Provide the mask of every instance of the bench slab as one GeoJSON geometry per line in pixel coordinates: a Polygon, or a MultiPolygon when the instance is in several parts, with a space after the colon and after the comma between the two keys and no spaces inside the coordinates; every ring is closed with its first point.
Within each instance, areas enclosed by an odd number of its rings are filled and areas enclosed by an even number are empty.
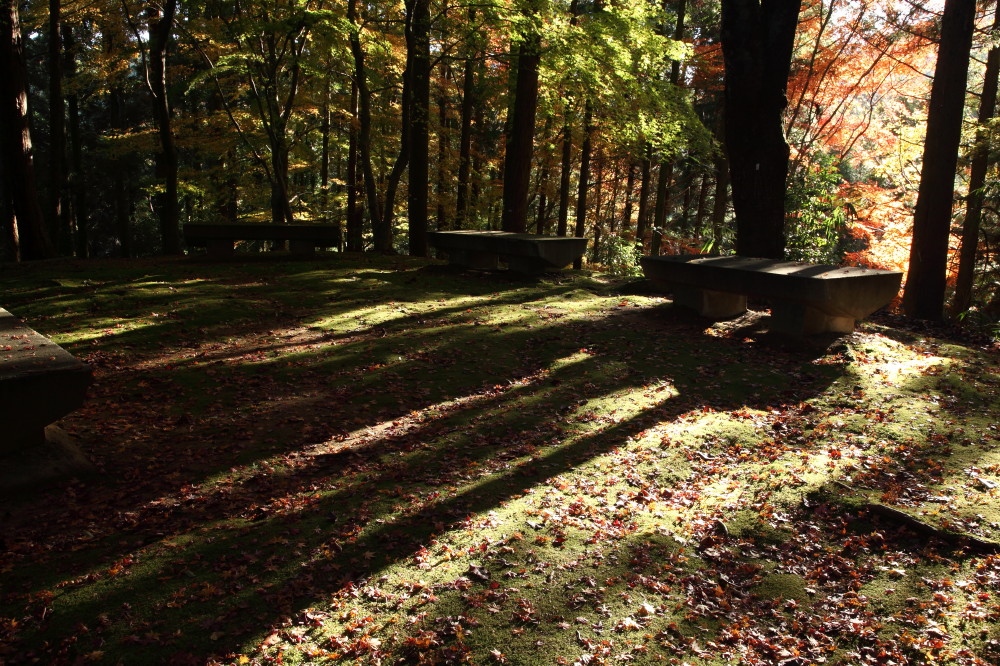
{"type": "Polygon", "coordinates": [[[673,290],[677,304],[696,309],[702,315],[717,319],[733,318],[745,313],[747,296],[766,298],[772,301],[772,328],[786,333],[797,334],[852,331],[857,320],[863,319],[890,302],[898,293],[902,277],[902,272],[858,267],[845,267],[732,256],[683,255],[678,256],[642,257],[641,264],[646,277],[673,290]]]}
{"type": "Polygon", "coordinates": [[[292,254],[307,256],[313,254],[316,247],[338,247],[341,242],[341,230],[338,224],[304,224],[282,225],[258,223],[236,224],[196,224],[184,224],[184,237],[187,244],[193,247],[207,247],[210,256],[217,257],[232,256],[234,252],[234,241],[239,240],[262,240],[289,241],[292,254]]]}
{"type": "Polygon", "coordinates": [[[550,270],[563,268],[583,256],[589,239],[581,237],[548,236],[497,231],[458,230],[433,232],[428,233],[428,242],[448,255],[449,262],[469,268],[492,270],[499,269],[501,262],[506,263],[509,270],[522,273],[535,274],[550,270]]]}
{"type": "Polygon", "coordinates": [[[3,424],[3,431],[0,437],[0,453],[6,453],[45,442],[45,427],[80,407],[93,378],[90,367],[44,336],[31,329],[7,311],[0,307],[0,420],[3,424]]]}

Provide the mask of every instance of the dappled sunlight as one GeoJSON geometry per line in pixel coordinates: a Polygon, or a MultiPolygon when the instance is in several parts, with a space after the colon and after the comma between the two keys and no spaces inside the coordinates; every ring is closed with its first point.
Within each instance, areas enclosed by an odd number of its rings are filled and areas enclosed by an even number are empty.
{"type": "MultiPolygon", "coordinates": [[[[451,659],[500,651],[510,663],[627,659],[643,662],[660,655],[754,654],[769,659],[758,639],[773,623],[747,615],[762,609],[784,629],[781,640],[803,653],[847,645],[835,629],[855,617],[851,606],[829,602],[866,586],[901,585],[890,572],[915,556],[905,543],[862,560],[852,544],[870,537],[844,529],[849,502],[897,502],[929,520],[995,539],[991,513],[973,524],[973,504],[990,496],[1000,463],[969,444],[985,425],[970,421],[965,434],[909,415],[932,407],[954,413],[985,390],[978,360],[858,333],[837,345],[792,345],[753,334],[705,335],[705,322],[676,311],[658,298],[609,294],[570,282],[497,285],[480,275],[459,276],[399,270],[365,278],[369,292],[330,294],[331,275],[302,263],[284,277],[273,263],[266,279],[249,271],[216,280],[247,296],[245,303],[187,292],[174,303],[176,335],[122,332],[117,349],[89,337],[70,348],[96,365],[97,379],[89,404],[65,420],[103,474],[55,488],[61,500],[17,503],[5,524],[8,547],[0,566],[13,579],[5,600],[18,624],[1,627],[11,644],[44,641],[55,663],[109,645],[133,661],[153,653],[181,661],[192,654],[235,663],[451,659]],[[971,376],[963,383],[927,365],[923,386],[872,368],[933,358],[971,376]],[[104,613],[109,620],[80,636],[73,623],[104,613]],[[931,502],[965,479],[964,493],[949,491],[950,503],[931,502]],[[859,578],[823,573],[856,566],[859,578]],[[940,459],[946,440],[955,464],[940,459]]],[[[127,295],[105,302],[90,321],[110,321],[137,306],[127,295]]],[[[862,624],[852,640],[867,641],[872,624],[862,624]]]]}

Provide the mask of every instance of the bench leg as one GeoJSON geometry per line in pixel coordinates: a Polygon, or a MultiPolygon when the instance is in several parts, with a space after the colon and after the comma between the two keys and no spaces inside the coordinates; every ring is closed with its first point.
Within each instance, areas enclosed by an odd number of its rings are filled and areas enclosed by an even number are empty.
{"type": "Polygon", "coordinates": [[[696,310],[702,316],[717,320],[737,318],[747,311],[747,301],[746,296],[685,286],[673,286],[674,304],[696,310]]]}
{"type": "Polygon", "coordinates": [[[494,253],[465,250],[446,250],[449,257],[449,263],[462,266],[468,268],[484,270],[497,270],[499,267],[499,256],[494,253]]]}
{"type": "Polygon", "coordinates": [[[773,331],[795,336],[828,333],[848,333],[853,331],[855,326],[855,319],[848,317],[832,316],[806,305],[795,303],[774,302],[772,308],[772,314],[770,327],[773,331]]]}
{"type": "Polygon", "coordinates": [[[312,241],[298,240],[292,240],[290,243],[290,251],[293,255],[302,256],[314,256],[315,252],[315,246],[312,241]]]}
{"type": "Polygon", "coordinates": [[[223,258],[232,257],[234,254],[234,242],[231,240],[209,240],[206,244],[207,246],[208,256],[214,258],[223,258]]]}

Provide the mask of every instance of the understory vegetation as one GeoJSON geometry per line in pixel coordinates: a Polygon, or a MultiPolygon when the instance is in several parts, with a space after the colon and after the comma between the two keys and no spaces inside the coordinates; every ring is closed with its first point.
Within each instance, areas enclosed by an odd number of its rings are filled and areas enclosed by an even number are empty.
{"type": "Polygon", "coordinates": [[[530,280],[456,270],[427,259],[338,254],[304,262],[263,256],[220,264],[188,259],[63,261],[1,266],[7,308],[93,366],[97,378],[86,405],[60,422],[100,470],[96,475],[9,495],[0,514],[0,661],[7,663],[246,664],[396,663],[557,664],[990,664],[1000,662],[1000,405],[998,348],[876,318],[846,337],[793,340],[769,334],[765,303],[738,320],[714,324],[674,308],[668,297],[629,279],[577,270],[530,280]]]}

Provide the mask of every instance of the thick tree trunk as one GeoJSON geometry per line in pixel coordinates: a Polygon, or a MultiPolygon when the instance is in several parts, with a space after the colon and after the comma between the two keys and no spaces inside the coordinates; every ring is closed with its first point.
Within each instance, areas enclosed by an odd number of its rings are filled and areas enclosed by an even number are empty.
{"type": "MultiPolygon", "coordinates": [[[[584,123],[584,138],[581,148],[580,169],[574,235],[580,237],[585,236],[585,231],[587,208],[587,199],[589,184],[593,126],[591,101],[587,100],[585,104],[584,123]]],[[[576,269],[582,269],[582,258],[577,258],[572,266],[576,269]]]]}
{"type": "Polygon", "coordinates": [[[156,173],[164,181],[164,192],[156,196],[159,211],[161,239],[164,254],[181,254],[178,200],[178,159],[172,129],[170,104],[168,99],[166,78],[168,45],[171,34],[176,6],[176,0],[165,0],[156,19],[149,24],[149,63],[148,84],[153,100],[153,112],[160,141],[160,149],[156,161],[156,173]]]}
{"type": "Polygon", "coordinates": [[[962,125],[968,69],[975,15],[975,0],[946,0],[942,21],[941,36],[929,108],[921,177],[914,217],[914,226],[909,264],[903,298],[903,309],[908,316],[937,321],[942,318],[946,283],[947,261],[955,178],[962,125]]]}
{"type": "Polygon", "coordinates": [[[725,95],[726,139],[737,228],[736,254],[781,259],[784,254],[784,201],[790,151],[783,134],[782,112],[787,104],[786,91],[795,33],[801,0],[722,0],[722,43],[725,66],[725,95]]]}
{"type": "Polygon", "coordinates": [[[0,7],[0,73],[0,134],[0,145],[6,183],[6,193],[13,222],[9,222],[9,240],[15,244],[14,253],[17,259],[30,260],[47,258],[55,255],[45,224],[37,192],[27,102],[27,79],[17,1],[6,0],[0,7]]]}
{"type": "MultiPolygon", "coordinates": [[[[963,229],[958,271],[954,297],[951,306],[951,314],[956,317],[967,311],[971,305],[973,281],[984,201],[983,191],[989,164],[989,147],[985,125],[995,116],[1000,72],[1000,48],[994,46],[988,51],[983,90],[981,95],[978,118],[979,126],[977,130],[970,172],[969,192],[963,229]]],[[[1000,10],[996,10],[993,31],[994,35],[1000,33],[1000,10]]]]}
{"type": "Polygon", "coordinates": [[[408,25],[410,32],[408,46],[411,50],[410,67],[411,71],[410,116],[408,125],[410,142],[408,202],[408,251],[411,256],[427,256],[429,162],[430,51],[429,31],[430,27],[429,0],[408,0],[407,4],[410,10],[408,25]]]}
{"type": "Polygon", "coordinates": [[[540,36],[534,33],[524,36],[518,50],[516,79],[512,115],[506,145],[503,180],[503,196],[501,226],[504,231],[523,233],[526,229],[536,111],[537,107],[540,54],[540,36]]]}

